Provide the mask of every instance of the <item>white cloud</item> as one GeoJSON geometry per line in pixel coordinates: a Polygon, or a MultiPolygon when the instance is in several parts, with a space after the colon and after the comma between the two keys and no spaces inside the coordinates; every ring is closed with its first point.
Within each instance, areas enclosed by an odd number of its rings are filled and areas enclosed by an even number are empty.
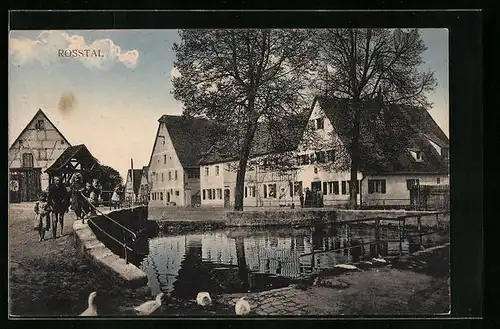
{"type": "Polygon", "coordinates": [[[136,50],[130,50],[122,52],[121,48],[110,39],[98,39],[89,44],[85,41],[84,37],[76,34],[72,35],[61,31],[42,31],[35,40],[27,38],[16,39],[10,37],[9,46],[10,59],[14,65],[20,66],[30,62],[38,62],[44,65],[49,65],[61,60],[66,60],[68,59],[59,57],[59,50],[76,50],[90,53],[93,51],[99,51],[104,57],[81,56],[73,58],[82,62],[85,66],[90,68],[107,69],[111,68],[116,62],[120,62],[127,67],[132,69],[136,67],[139,57],[139,52],[136,50]]]}

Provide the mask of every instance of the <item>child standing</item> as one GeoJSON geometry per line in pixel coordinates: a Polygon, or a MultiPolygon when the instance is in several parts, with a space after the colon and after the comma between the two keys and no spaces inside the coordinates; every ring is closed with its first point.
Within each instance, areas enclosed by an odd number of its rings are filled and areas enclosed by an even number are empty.
{"type": "Polygon", "coordinates": [[[34,209],[35,213],[35,217],[37,218],[38,222],[39,241],[44,241],[45,231],[49,231],[50,225],[50,207],[47,201],[47,195],[45,192],[40,195],[39,201],[35,205],[34,209]],[[44,218],[45,220],[45,228],[44,225],[44,218]]]}

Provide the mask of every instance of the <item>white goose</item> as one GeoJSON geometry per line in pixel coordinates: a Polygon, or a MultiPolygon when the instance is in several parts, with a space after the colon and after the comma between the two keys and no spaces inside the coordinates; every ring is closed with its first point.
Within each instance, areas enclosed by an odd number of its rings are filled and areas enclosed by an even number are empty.
{"type": "Polygon", "coordinates": [[[235,307],[235,313],[240,316],[247,315],[250,313],[251,309],[250,305],[248,301],[246,301],[244,297],[242,297],[236,302],[235,307]]]}
{"type": "Polygon", "coordinates": [[[97,295],[97,292],[92,292],[89,294],[88,301],[88,307],[85,311],[80,314],[80,316],[97,316],[97,309],[94,303],[94,300],[97,295]]]}
{"type": "Polygon", "coordinates": [[[161,292],[156,296],[155,300],[151,300],[144,303],[139,306],[134,307],[134,309],[138,315],[142,316],[146,316],[151,314],[159,308],[162,304],[162,299],[164,295],[165,294],[161,292]]]}
{"type": "Polygon", "coordinates": [[[199,292],[197,295],[196,300],[197,304],[201,306],[207,306],[211,305],[212,301],[210,296],[208,292],[199,292]]]}

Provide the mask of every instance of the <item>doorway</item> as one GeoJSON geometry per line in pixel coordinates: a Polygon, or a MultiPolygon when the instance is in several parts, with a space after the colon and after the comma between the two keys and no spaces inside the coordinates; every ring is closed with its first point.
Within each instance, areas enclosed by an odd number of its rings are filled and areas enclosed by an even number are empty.
{"type": "Polygon", "coordinates": [[[224,191],[224,207],[229,207],[230,205],[230,189],[227,189],[227,187],[224,191]]]}

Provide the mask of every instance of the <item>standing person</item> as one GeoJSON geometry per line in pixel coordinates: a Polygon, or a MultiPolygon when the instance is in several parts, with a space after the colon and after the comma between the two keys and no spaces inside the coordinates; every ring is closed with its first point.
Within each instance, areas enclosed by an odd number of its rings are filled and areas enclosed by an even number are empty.
{"type": "Polygon", "coordinates": [[[84,223],[84,219],[86,216],[87,218],[90,213],[91,209],[90,197],[93,187],[92,189],[92,185],[90,182],[86,182],[83,191],[81,192],[82,196],[81,201],[82,199],[82,215],[83,213],[82,219],[82,223],[84,223]]]}
{"type": "Polygon", "coordinates": [[[279,196],[279,206],[281,207],[285,207],[286,205],[286,201],[285,196],[286,198],[286,193],[284,188],[281,188],[281,192],[279,196]]]}
{"type": "Polygon", "coordinates": [[[309,188],[306,187],[305,196],[305,207],[308,208],[311,206],[312,198],[312,194],[309,188]]]}
{"type": "Polygon", "coordinates": [[[300,204],[301,208],[304,208],[304,194],[303,190],[300,190],[299,193],[300,204]]]}
{"type": "Polygon", "coordinates": [[[57,227],[58,221],[61,229],[60,231],[60,235],[63,236],[64,224],[64,216],[67,211],[68,213],[69,201],[69,194],[65,186],[61,183],[61,178],[57,176],[53,178],[53,184],[49,185],[48,196],[48,202],[52,210],[52,229],[53,237],[56,238],[57,232],[57,227]]]}
{"type": "Polygon", "coordinates": [[[98,205],[98,202],[100,194],[99,181],[96,179],[94,179],[91,186],[89,195],[90,207],[90,215],[96,215],[95,209],[98,205]]]}
{"type": "Polygon", "coordinates": [[[39,241],[44,241],[45,231],[49,231],[50,225],[50,206],[47,200],[47,192],[42,192],[39,198],[39,200],[35,205],[34,211],[37,216],[38,220],[39,241]],[[44,218],[45,220],[45,227],[44,224],[44,218]]]}
{"type": "Polygon", "coordinates": [[[121,199],[120,194],[120,187],[118,184],[114,189],[111,200],[113,205],[113,208],[116,209],[120,208],[121,199]]]}
{"type": "Polygon", "coordinates": [[[84,217],[83,208],[83,199],[82,194],[84,190],[83,180],[81,175],[80,173],[76,173],[73,179],[73,181],[71,187],[72,194],[71,201],[71,207],[75,213],[78,219],[83,221],[83,215],[84,217]]]}

